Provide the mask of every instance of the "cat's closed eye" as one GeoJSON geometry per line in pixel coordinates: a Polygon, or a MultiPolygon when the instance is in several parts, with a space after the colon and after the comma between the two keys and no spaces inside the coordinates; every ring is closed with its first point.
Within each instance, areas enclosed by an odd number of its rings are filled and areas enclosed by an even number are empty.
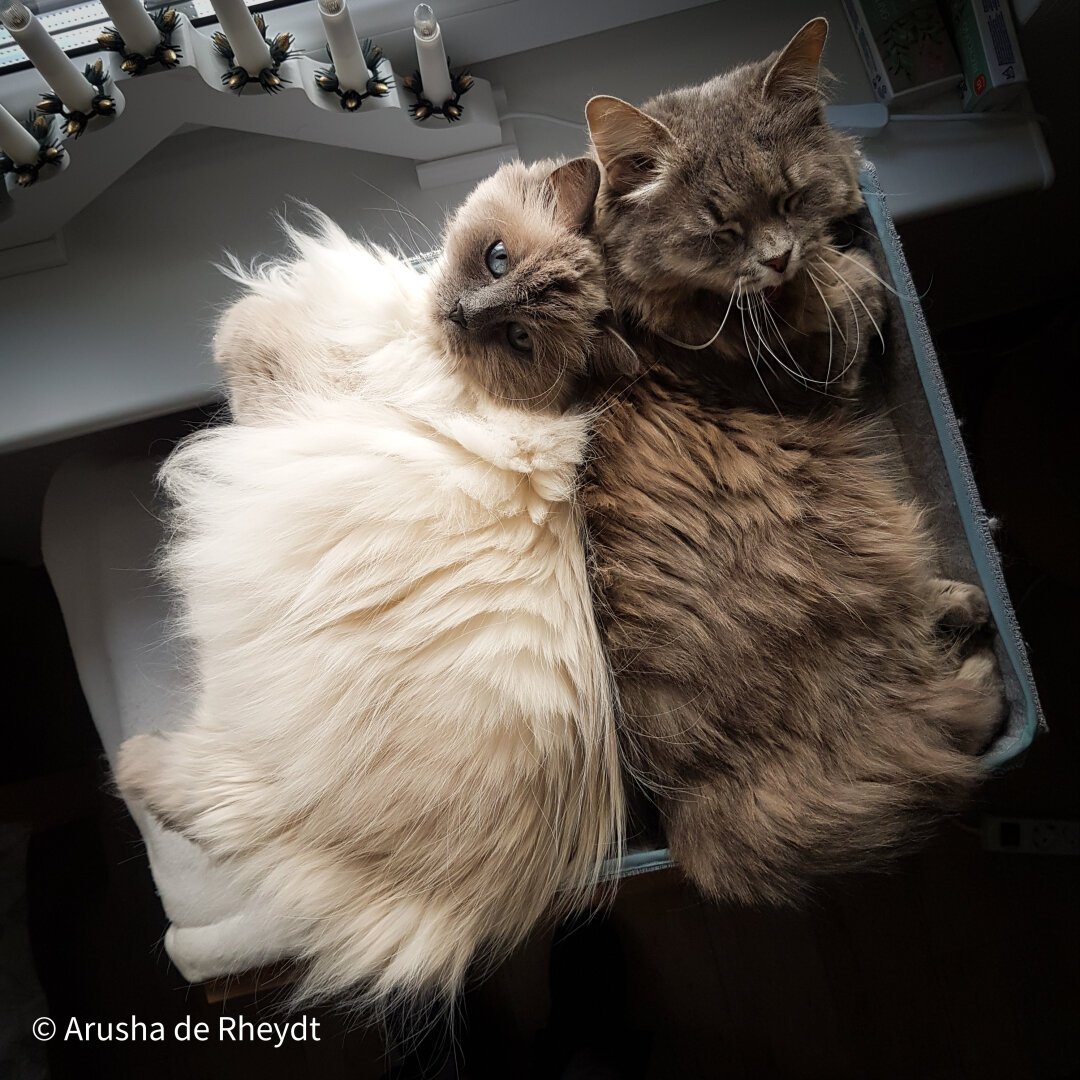
{"type": "Polygon", "coordinates": [[[799,189],[783,195],[778,199],[777,208],[779,213],[785,216],[794,212],[798,209],[805,193],[804,189],[799,189]]]}
{"type": "Polygon", "coordinates": [[[519,323],[515,322],[507,323],[507,341],[516,351],[526,354],[532,353],[532,342],[531,337],[527,330],[519,323]]]}
{"type": "Polygon", "coordinates": [[[493,276],[497,278],[504,276],[509,268],[509,254],[503,241],[497,240],[486,252],[485,260],[488,269],[493,276]]]}
{"type": "Polygon", "coordinates": [[[734,217],[727,216],[721,208],[709,200],[705,205],[705,220],[713,237],[727,242],[733,242],[742,235],[742,227],[734,217]]]}
{"type": "Polygon", "coordinates": [[[711,237],[715,242],[719,242],[727,244],[733,244],[737,242],[742,234],[742,230],[738,225],[728,225],[714,228],[711,233],[711,237]]]}

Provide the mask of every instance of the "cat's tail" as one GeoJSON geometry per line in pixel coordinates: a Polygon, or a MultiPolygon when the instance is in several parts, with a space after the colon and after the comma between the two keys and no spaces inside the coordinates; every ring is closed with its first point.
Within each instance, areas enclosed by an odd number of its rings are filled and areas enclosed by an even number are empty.
{"type": "Polygon", "coordinates": [[[810,740],[798,744],[798,753],[786,752],[782,761],[761,759],[754,772],[721,771],[664,801],[663,816],[672,855],[703,893],[718,900],[749,905],[798,903],[817,880],[832,874],[883,869],[894,858],[919,843],[942,816],[961,810],[987,771],[978,757],[1004,718],[1005,703],[999,671],[990,650],[982,648],[891,717],[873,718],[841,754],[831,755],[810,740]]]}
{"type": "Polygon", "coordinates": [[[290,994],[293,1009],[328,1000],[371,1013],[399,1003],[436,1002],[450,1004],[460,993],[468,975],[505,957],[548,912],[557,912],[558,875],[544,880],[534,877],[532,896],[511,898],[500,879],[493,877],[487,900],[466,902],[455,893],[454,880],[460,868],[448,867],[443,882],[396,882],[373,871],[335,859],[322,849],[309,849],[296,852],[268,872],[263,889],[274,912],[292,913],[301,926],[300,975],[290,994]]]}
{"type": "MultiPolygon", "coordinates": [[[[408,874],[410,854],[360,850],[365,844],[322,847],[314,836],[302,841],[294,830],[283,829],[273,803],[282,798],[268,778],[253,775],[251,759],[229,751],[228,742],[196,727],[186,734],[138,734],[121,745],[114,779],[124,797],[142,803],[161,823],[203,847],[232,878],[238,894],[250,895],[267,925],[286,929],[281,942],[267,943],[271,954],[291,955],[298,963],[299,981],[291,991],[295,1007],[336,996],[352,1005],[381,1008],[391,1002],[454,998],[468,971],[485,949],[501,956],[500,943],[510,948],[543,913],[559,887],[555,868],[534,867],[532,895],[499,897],[513,884],[502,879],[497,867],[462,864],[448,841],[445,874],[422,851],[433,837],[402,835],[401,849],[414,842],[418,864],[427,863],[427,877],[408,874]],[[466,897],[474,897],[479,886],[460,879],[487,876],[486,895],[464,904],[455,887],[456,879],[466,897]]],[[[167,941],[174,956],[200,955],[205,926],[171,926],[167,941]]],[[[231,938],[221,951],[227,967],[212,974],[224,974],[236,968],[231,938]]]]}
{"type": "MultiPolygon", "coordinates": [[[[350,781],[359,791],[330,794],[318,806],[300,807],[229,733],[191,724],[180,733],[135,736],[122,746],[116,769],[117,785],[127,798],[142,801],[160,821],[204,847],[233,878],[237,890],[252,897],[270,925],[288,927],[287,950],[299,963],[293,1001],[296,1006],[333,998],[346,1005],[374,1011],[399,1002],[453,1002],[468,975],[500,961],[542,921],[604,901],[609,890],[599,880],[604,861],[621,845],[622,799],[617,769],[602,750],[560,738],[561,754],[496,738],[476,750],[480,765],[501,752],[506,770],[478,768],[473,775],[457,777],[449,765],[437,772],[417,761],[389,788],[361,770],[350,781]]],[[[183,955],[200,928],[173,927],[170,948],[183,955]]]]}
{"type": "Polygon", "coordinates": [[[611,807],[580,799],[580,813],[570,807],[581,793],[566,789],[557,793],[523,779],[517,790],[505,790],[488,816],[434,810],[429,820],[414,818],[395,840],[397,846],[381,849],[371,836],[343,845],[321,845],[298,834],[266,848],[239,869],[246,882],[254,882],[272,914],[294,918],[302,927],[302,973],[291,997],[294,1007],[329,1000],[371,1012],[403,1002],[453,1003],[467,980],[499,963],[542,922],[604,902],[609,889],[597,879],[612,840],[611,807]]]}

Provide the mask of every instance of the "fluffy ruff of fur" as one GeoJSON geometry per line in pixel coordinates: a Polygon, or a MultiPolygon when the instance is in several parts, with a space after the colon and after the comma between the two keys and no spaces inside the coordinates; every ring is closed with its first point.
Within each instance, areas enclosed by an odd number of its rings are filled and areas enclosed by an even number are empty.
{"type": "Polygon", "coordinates": [[[241,422],[197,433],[172,453],[160,476],[175,505],[163,566],[181,601],[181,630],[194,641],[198,700],[190,723],[177,732],[128,740],[116,771],[120,788],[231,867],[239,884],[296,920],[303,1000],[342,994],[366,1006],[405,996],[453,997],[473,962],[501,958],[546,914],[577,908],[591,896],[603,861],[621,850],[623,813],[611,688],[590,601],[574,488],[589,429],[585,415],[534,415],[495,404],[449,367],[423,328],[427,279],[398,260],[355,244],[325,221],[319,236],[293,236],[297,256],[244,277],[250,294],[226,314],[216,345],[241,422]]]}

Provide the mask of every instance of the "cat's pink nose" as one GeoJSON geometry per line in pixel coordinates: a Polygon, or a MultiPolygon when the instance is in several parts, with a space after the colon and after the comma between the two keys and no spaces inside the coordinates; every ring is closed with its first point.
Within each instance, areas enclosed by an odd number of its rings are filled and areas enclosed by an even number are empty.
{"type": "Polygon", "coordinates": [[[466,316],[461,302],[459,301],[453,310],[448,313],[447,317],[461,327],[465,328],[467,324],[466,316]]]}
{"type": "Polygon", "coordinates": [[[777,257],[767,260],[762,260],[763,264],[782,274],[786,269],[789,263],[792,250],[790,248],[777,257]]]}

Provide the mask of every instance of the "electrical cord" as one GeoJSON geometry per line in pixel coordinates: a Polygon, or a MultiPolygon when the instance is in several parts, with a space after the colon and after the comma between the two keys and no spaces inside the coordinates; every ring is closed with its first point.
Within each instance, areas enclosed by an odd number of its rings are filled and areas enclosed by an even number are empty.
{"type": "Polygon", "coordinates": [[[987,122],[1006,122],[1024,120],[1033,120],[1045,126],[1048,122],[1046,117],[1041,114],[1026,112],[1001,112],[997,113],[889,113],[889,122],[959,122],[964,121],[987,122]]]}
{"type": "MultiPolygon", "coordinates": [[[[1049,123],[1043,114],[1026,112],[989,112],[987,113],[889,113],[888,122],[975,122],[979,123],[994,122],[1003,123],[1024,120],[1034,120],[1045,127],[1049,123]]],[[[531,120],[545,122],[582,131],[586,130],[586,124],[550,114],[534,112],[511,112],[501,115],[499,120],[531,120]]]]}
{"type": "Polygon", "coordinates": [[[500,116],[499,120],[535,120],[575,129],[581,131],[586,131],[586,125],[582,122],[577,122],[549,114],[530,112],[510,112],[500,116]]]}

